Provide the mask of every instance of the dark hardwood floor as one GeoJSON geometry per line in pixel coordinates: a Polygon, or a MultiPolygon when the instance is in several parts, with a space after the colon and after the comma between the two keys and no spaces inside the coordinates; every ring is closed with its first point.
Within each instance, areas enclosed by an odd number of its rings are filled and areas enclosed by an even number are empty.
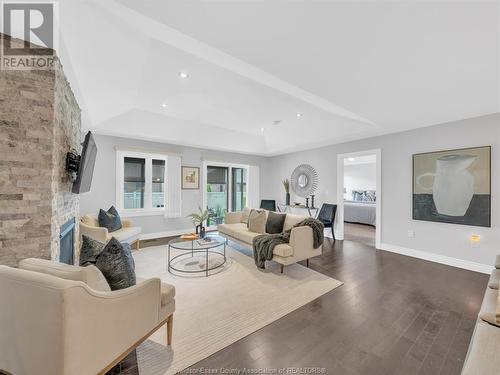
{"type": "Polygon", "coordinates": [[[326,373],[344,375],[434,374],[451,375],[460,373],[489,276],[378,250],[365,244],[349,241],[336,241],[326,238],[323,255],[312,259],[309,264],[311,268],[344,282],[345,284],[191,367],[190,371],[203,368],[250,368],[257,369],[268,368],[315,367],[324,368],[326,373]]]}

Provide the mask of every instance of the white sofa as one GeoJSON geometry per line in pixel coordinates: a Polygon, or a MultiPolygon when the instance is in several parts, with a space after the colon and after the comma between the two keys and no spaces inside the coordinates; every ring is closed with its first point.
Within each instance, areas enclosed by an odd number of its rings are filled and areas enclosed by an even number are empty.
{"type": "Polygon", "coordinates": [[[0,265],[0,373],[5,372],[15,375],[78,375],[103,374],[115,365],[160,327],[167,323],[167,340],[170,345],[172,334],[173,315],[175,308],[175,290],[173,286],[161,283],[157,277],[123,290],[111,291],[101,272],[95,266],[79,267],[38,259],[27,259],[19,262],[19,269],[0,265]]]}
{"type": "MultiPolygon", "coordinates": [[[[283,273],[284,266],[292,264],[305,259],[308,267],[308,259],[322,254],[322,248],[321,244],[318,248],[313,248],[313,235],[312,228],[308,226],[300,226],[292,229],[289,243],[277,245],[273,250],[273,260],[281,265],[281,273],[283,273]]],[[[241,222],[243,216],[243,212],[228,212],[225,217],[225,223],[218,225],[219,234],[223,237],[252,249],[252,242],[254,237],[261,234],[248,231],[247,224],[241,222]]],[[[284,224],[284,230],[288,230],[298,223],[309,217],[307,216],[296,215],[287,213],[284,224]]]]}
{"type": "Polygon", "coordinates": [[[140,244],[140,240],[141,228],[134,226],[132,221],[127,219],[122,219],[122,228],[116,231],[108,232],[107,228],[101,227],[100,228],[97,215],[90,214],[81,216],[79,225],[80,235],[86,235],[86,236],[103,243],[107,243],[114,236],[118,241],[130,244],[135,244],[135,247],[138,251],[140,244]]]}
{"type": "Polygon", "coordinates": [[[500,373],[500,306],[499,282],[500,280],[500,254],[497,258],[495,268],[492,272],[485,293],[482,304],[466,358],[461,375],[496,375],[500,373]]]}

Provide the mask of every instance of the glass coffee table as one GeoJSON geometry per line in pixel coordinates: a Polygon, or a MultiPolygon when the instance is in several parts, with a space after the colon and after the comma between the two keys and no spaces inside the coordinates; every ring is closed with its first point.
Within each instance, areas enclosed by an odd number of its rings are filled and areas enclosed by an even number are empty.
{"type": "Polygon", "coordinates": [[[226,245],[227,241],[225,238],[215,235],[207,235],[204,239],[187,240],[179,238],[172,239],[168,244],[168,248],[167,269],[169,273],[173,273],[172,270],[181,273],[193,274],[198,273],[205,273],[206,277],[209,277],[209,272],[223,266],[226,262],[226,245]],[[189,261],[189,258],[195,258],[197,255],[199,260],[193,262],[194,267],[190,269],[186,266],[183,270],[177,265],[184,261],[189,261]],[[181,253],[171,257],[172,250],[180,250],[181,253]],[[215,257],[220,259],[212,265],[209,265],[209,259],[214,260],[215,257]],[[201,260],[199,256],[201,254],[201,260]]]}

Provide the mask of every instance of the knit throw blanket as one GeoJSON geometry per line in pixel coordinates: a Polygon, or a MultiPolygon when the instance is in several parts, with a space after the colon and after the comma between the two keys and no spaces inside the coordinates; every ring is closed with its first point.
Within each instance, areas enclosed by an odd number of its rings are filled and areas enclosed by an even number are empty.
{"type": "Polygon", "coordinates": [[[284,232],[276,234],[264,234],[254,237],[253,242],[254,261],[258,268],[265,269],[265,260],[272,260],[274,247],[280,244],[289,243],[290,239],[291,230],[296,227],[305,226],[311,227],[313,232],[313,247],[318,248],[324,242],[324,225],[318,220],[311,218],[307,218],[297,224],[292,228],[284,232]]]}

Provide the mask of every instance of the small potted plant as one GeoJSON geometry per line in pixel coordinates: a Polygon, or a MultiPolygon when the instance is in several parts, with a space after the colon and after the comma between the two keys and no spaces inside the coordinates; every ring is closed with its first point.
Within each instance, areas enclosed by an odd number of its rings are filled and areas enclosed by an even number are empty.
{"type": "Polygon", "coordinates": [[[288,178],[286,178],[282,180],[282,183],[286,193],[286,201],[285,203],[288,207],[290,204],[290,182],[288,178]]]}
{"type": "Polygon", "coordinates": [[[196,228],[196,234],[200,233],[199,234],[202,239],[205,235],[205,230],[204,223],[209,217],[209,211],[207,210],[202,210],[200,206],[198,206],[200,212],[196,213],[192,213],[187,216],[187,217],[191,218],[192,221],[196,228]]]}

